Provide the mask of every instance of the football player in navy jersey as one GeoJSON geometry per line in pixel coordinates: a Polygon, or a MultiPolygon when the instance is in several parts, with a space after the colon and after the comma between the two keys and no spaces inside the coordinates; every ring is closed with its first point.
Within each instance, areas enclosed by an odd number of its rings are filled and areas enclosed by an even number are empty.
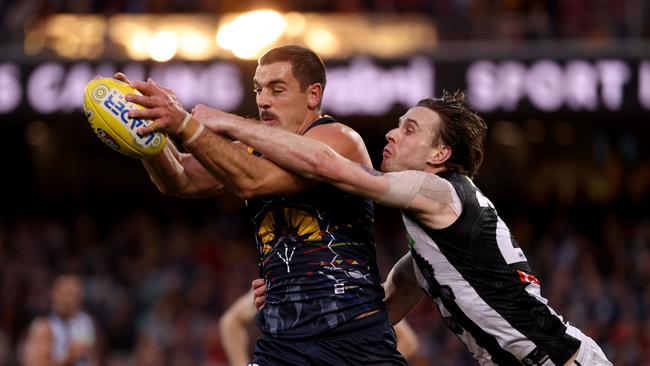
{"type": "MultiPolygon", "coordinates": [[[[129,112],[131,117],[146,118],[154,122],[138,132],[145,134],[160,130],[182,141],[188,153],[180,153],[171,142],[158,156],[143,162],[152,180],[163,194],[202,197],[215,195],[226,189],[245,199],[254,227],[260,262],[260,276],[267,280],[266,306],[257,314],[257,323],[263,334],[256,342],[252,365],[406,365],[396,346],[394,331],[387,317],[376,259],[373,223],[373,204],[371,200],[342,191],[333,186],[303,177],[273,163],[257,151],[242,146],[205,128],[204,121],[216,119],[277,129],[321,142],[346,158],[362,165],[370,165],[371,161],[362,139],[354,130],[321,113],[321,103],[326,83],[325,67],[319,57],[312,51],[298,46],[283,46],[272,49],[260,58],[253,82],[260,121],[252,121],[201,105],[194,108],[191,115],[184,110],[171,90],[158,85],[152,80],[129,83],[144,95],[128,95],[127,99],[148,108],[129,112]]],[[[129,82],[125,75],[117,74],[118,79],[129,82]]]]}
{"type": "Polygon", "coordinates": [[[483,142],[487,128],[483,120],[464,105],[464,94],[447,92],[439,99],[424,99],[400,117],[398,126],[386,134],[387,144],[383,152],[382,173],[346,158],[326,145],[308,138],[268,128],[256,128],[250,124],[236,124],[223,120],[208,121],[214,130],[248,144],[274,162],[307,178],[327,182],[342,190],[372,199],[379,203],[401,209],[409,243],[409,253],[394,266],[385,284],[387,306],[392,322],[398,321],[426,294],[435,301],[446,324],[464,343],[481,365],[611,365],[597,344],[578,329],[567,322],[549,306],[540,291],[540,283],[529,266],[526,258],[492,204],[473,183],[472,179],[480,167],[483,157],[483,142]]]}

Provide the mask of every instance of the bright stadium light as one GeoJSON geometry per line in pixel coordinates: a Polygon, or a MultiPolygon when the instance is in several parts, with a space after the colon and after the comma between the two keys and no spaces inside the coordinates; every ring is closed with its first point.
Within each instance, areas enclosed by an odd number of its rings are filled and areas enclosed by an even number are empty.
{"type": "Polygon", "coordinates": [[[211,51],[211,41],[208,35],[197,31],[190,30],[180,31],[179,37],[178,48],[179,55],[186,59],[197,60],[201,60],[209,58],[211,51]]]}
{"type": "Polygon", "coordinates": [[[316,28],[308,31],[305,35],[305,41],[308,47],[312,49],[317,53],[323,56],[334,56],[339,48],[339,44],[337,39],[335,35],[327,29],[321,28],[316,28]]]}
{"type": "Polygon", "coordinates": [[[157,33],[152,37],[148,47],[149,54],[152,59],[159,62],[164,62],[170,60],[176,54],[178,45],[178,39],[176,33],[171,31],[162,31],[157,33]]]}
{"type": "Polygon", "coordinates": [[[139,30],[133,32],[130,36],[126,45],[126,49],[128,54],[132,59],[137,60],[144,60],[148,58],[149,54],[148,50],[151,40],[151,35],[148,31],[144,30],[139,30]]]}
{"type": "Polygon", "coordinates": [[[232,21],[221,26],[217,33],[216,38],[218,44],[221,48],[229,50],[236,56],[243,59],[254,59],[268,46],[280,37],[286,26],[286,22],[282,15],[277,12],[269,10],[260,10],[243,14],[237,17],[232,21]]]}
{"type": "Polygon", "coordinates": [[[283,15],[286,22],[286,26],[285,33],[290,38],[298,37],[302,35],[306,27],[307,23],[305,16],[303,14],[296,12],[290,12],[283,15]]]}

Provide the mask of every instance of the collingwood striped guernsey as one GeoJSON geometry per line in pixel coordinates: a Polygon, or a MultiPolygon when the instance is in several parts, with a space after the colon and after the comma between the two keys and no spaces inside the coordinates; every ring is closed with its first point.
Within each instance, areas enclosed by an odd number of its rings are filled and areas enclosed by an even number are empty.
{"type": "Polygon", "coordinates": [[[525,256],[491,203],[473,184],[466,176],[455,173],[439,173],[440,177],[447,179],[455,189],[462,204],[462,212],[456,221],[446,229],[435,230],[422,226],[404,210],[403,217],[408,234],[411,254],[416,264],[416,276],[420,285],[430,297],[434,299],[446,324],[464,343],[482,365],[564,365],[580,347],[580,341],[567,333],[567,329],[573,327],[563,321],[562,317],[547,305],[547,300],[540,295],[540,283],[532,273],[525,256]]]}

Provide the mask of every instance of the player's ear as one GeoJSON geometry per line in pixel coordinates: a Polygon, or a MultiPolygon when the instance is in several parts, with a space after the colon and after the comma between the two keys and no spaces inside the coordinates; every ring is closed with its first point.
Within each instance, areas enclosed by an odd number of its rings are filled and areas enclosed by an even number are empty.
{"type": "Polygon", "coordinates": [[[308,100],[308,105],[310,109],[317,109],[321,102],[323,93],[323,89],[321,83],[315,83],[307,86],[308,100]]]}
{"type": "Polygon", "coordinates": [[[434,147],[430,157],[427,162],[432,165],[441,165],[445,163],[452,155],[452,151],[451,147],[445,144],[439,144],[434,147]]]}

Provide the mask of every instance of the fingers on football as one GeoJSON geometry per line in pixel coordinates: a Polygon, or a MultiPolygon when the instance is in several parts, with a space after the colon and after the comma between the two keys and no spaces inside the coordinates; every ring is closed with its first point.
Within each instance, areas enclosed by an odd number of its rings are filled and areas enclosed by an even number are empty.
{"type": "Polygon", "coordinates": [[[161,104],[159,98],[154,97],[150,96],[133,94],[128,94],[126,97],[127,100],[134,103],[138,104],[147,108],[152,108],[157,107],[161,104]]]}
{"type": "Polygon", "coordinates": [[[152,83],[163,91],[168,94],[170,94],[174,95],[175,93],[172,89],[162,86],[156,83],[154,82],[156,81],[151,80],[152,83]]]}
{"type": "Polygon", "coordinates": [[[154,86],[156,88],[169,96],[173,99],[176,99],[176,95],[174,91],[172,89],[163,86],[154,81],[152,78],[148,78],[147,82],[154,86]]]}
{"type": "Polygon", "coordinates": [[[121,72],[118,72],[114,74],[114,78],[123,82],[127,84],[132,85],[130,81],[125,74],[121,72]]]}
{"type": "Polygon", "coordinates": [[[144,136],[155,132],[161,129],[158,123],[154,122],[147,126],[140,128],[137,133],[140,135],[144,136]]]}
{"type": "Polygon", "coordinates": [[[141,81],[137,81],[133,82],[132,86],[138,90],[143,94],[149,96],[159,95],[162,91],[156,86],[150,82],[141,81]]]}
{"type": "Polygon", "coordinates": [[[154,108],[150,109],[134,109],[130,110],[128,114],[132,118],[138,118],[143,119],[154,120],[160,117],[161,117],[161,112],[162,111],[157,108],[154,108]]]}

